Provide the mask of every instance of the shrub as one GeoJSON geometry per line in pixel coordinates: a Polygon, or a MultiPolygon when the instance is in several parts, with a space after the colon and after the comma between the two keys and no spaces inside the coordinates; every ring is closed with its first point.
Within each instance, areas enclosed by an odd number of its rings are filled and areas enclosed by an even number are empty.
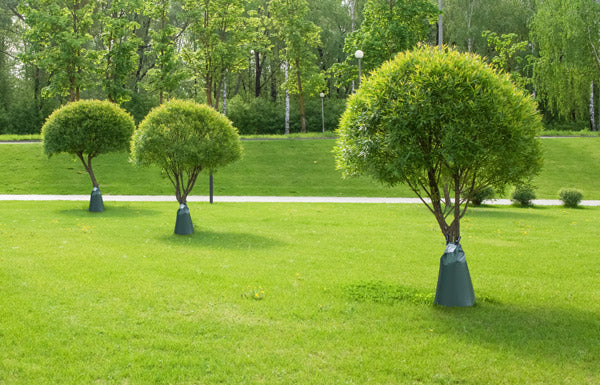
{"type": "Polygon", "coordinates": [[[559,191],[559,196],[563,203],[565,207],[576,208],[579,204],[583,198],[583,194],[581,190],[570,188],[564,188],[559,191]]]}
{"type": "Polygon", "coordinates": [[[483,202],[484,200],[491,199],[495,196],[495,191],[493,187],[489,186],[487,186],[482,189],[475,191],[472,196],[471,199],[472,204],[476,206],[480,206],[483,202]]]}
{"type": "Polygon", "coordinates": [[[532,201],[536,198],[534,187],[528,184],[522,184],[524,185],[519,185],[515,187],[515,189],[512,194],[511,198],[513,202],[518,204],[524,207],[528,207],[533,205],[532,201]]]}
{"type": "MultiPolygon", "coordinates": [[[[263,98],[245,98],[237,96],[228,101],[227,115],[242,135],[265,134],[283,134],[285,130],[285,104],[281,101],[276,102],[263,98]]],[[[345,107],[345,99],[331,98],[325,98],[324,103],[325,130],[332,131],[336,129],[341,115],[345,107]]],[[[307,132],[318,132],[322,131],[321,101],[319,97],[312,97],[307,100],[305,106],[307,132]]],[[[300,114],[297,107],[297,103],[292,98],[290,105],[290,132],[300,132],[300,114]]]]}

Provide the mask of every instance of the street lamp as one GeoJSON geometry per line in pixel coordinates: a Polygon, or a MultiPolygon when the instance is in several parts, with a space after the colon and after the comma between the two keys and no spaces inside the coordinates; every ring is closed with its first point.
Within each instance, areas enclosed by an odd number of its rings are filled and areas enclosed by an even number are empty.
{"type": "Polygon", "coordinates": [[[323,134],[325,132],[324,117],[324,99],[325,95],[324,92],[321,92],[319,95],[321,99],[322,115],[322,130],[323,134]]]}
{"type": "Polygon", "coordinates": [[[364,52],[361,50],[356,50],[355,53],[355,57],[358,61],[358,84],[359,88],[361,85],[361,60],[364,56],[364,52]]]}

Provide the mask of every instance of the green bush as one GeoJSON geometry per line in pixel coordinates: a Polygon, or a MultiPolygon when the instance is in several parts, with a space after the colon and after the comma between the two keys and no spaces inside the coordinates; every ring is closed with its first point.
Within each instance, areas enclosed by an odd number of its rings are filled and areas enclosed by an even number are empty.
{"type": "Polygon", "coordinates": [[[524,184],[516,186],[511,196],[512,201],[524,207],[528,207],[533,205],[533,201],[536,197],[535,191],[534,187],[528,184],[524,184]]]}
{"type": "MultiPolygon", "coordinates": [[[[285,105],[283,101],[274,102],[264,98],[245,98],[237,95],[228,102],[227,115],[238,129],[240,134],[246,135],[261,134],[283,134],[285,130],[285,105]]],[[[324,103],[325,131],[332,131],[336,129],[341,115],[345,107],[345,99],[325,98],[324,103]]],[[[321,101],[319,97],[311,97],[305,103],[306,122],[307,132],[318,132],[322,131],[321,101]]],[[[296,99],[291,97],[290,106],[290,133],[300,132],[300,114],[296,99]]]]}
{"type": "Polygon", "coordinates": [[[472,194],[471,201],[471,203],[476,206],[480,206],[483,202],[485,200],[489,199],[493,199],[495,195],[495,191],[493,187],[489,186],[488,186],[476,191],[472,194]]]}
{"type": "Polygon", "coordinates": [[[583,198],[583,194],[581,190],[570,188],[564,188],[559,191],[559,196],[565,207],[576,208],[579,204],[583,198]]]}

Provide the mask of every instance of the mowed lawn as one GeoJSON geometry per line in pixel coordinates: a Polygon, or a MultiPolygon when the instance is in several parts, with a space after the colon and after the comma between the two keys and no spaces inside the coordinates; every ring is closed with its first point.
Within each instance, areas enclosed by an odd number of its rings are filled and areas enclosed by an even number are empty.
{"type": "Polygon", "coordinates": [[[420,205],[332,204],[189,204],[197,232],[191,236],[173,236],[176,203],[108,203],[104,214],[86,212],[86,202],[0,202],[0,384],[487,384],[600,384],[600,279],[598,222],[599,208],[582,209],[486,207],[471,210],[463,222],[463,243],[478,300],[476,306],[465,310],[432,306],[443,241],[432,215],[420,205]]]}
{"type": "MultiPolygon", "coordinates": [[[[216,195],[332,196],[377,196],[410,197],[415,196],[407,187],[402,185],[392,188],[380,185],[367,177],[342,179],[340,172],[336,170],[332,151],[335,140],[260,140],[243,142],[244,155],[242,160],[217,172],[214,176],[216,195]]],[[[90,194],[91,183],[79,160],[64,154],[48,158],[43,155],[41,143],[28,144],[0,144],[0,194],[90,194]]],[[[600,138],[563,138],[541,139],[545,157],[544,170],[535,180],[538,198],[557,199],[559,190],[565,186],[583,190],[585,199],[600,199],[600,167],[594,167],[600,163],[600,138]]],[[[94,167],[103,194],[128,194],[173,195],[173,189],[167,179],[161,178],[158,168],[138,168],[129,162],[127,153],[101,155],[95,160],[94,167]]],[[[208,175],[202,173],[192,194],[199,195],[208,195],[208,175]]]]}

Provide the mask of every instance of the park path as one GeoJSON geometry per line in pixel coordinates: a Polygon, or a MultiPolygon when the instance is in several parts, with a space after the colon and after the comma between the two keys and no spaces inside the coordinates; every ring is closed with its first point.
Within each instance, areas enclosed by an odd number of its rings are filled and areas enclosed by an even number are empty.
{"type": "MultiPolygon", "coordinates": [[[[416,198],[369,197],[318,197],[314,196],[306,197],[282,196],[214,196],[214,202],[255,203],[372,203],[395,204],[410,204],[421,203],[420,199],[416,198]]],[[[16,195],[0,194],[0,201],[89,201],[90,195],[16,195]]],[[[176,202],[175,197],[170,195],[108,195],[103,195],[103,201],[130,202],[176,202]]],[[[557,200],[538,199],[533,201],[534,205],[541,206],[561,206],[563,201],[557,200]]],[[[499,205],[510,205],[513,203],[508,199],[496,199],[485,201],[486,204],[499,205]]],[[[188,202],[209,202],[209,196],[188,196],[188,202]]],[[[585,200],[580,203],[581,206],[600,206],[600,200],[585,200]]]]}

